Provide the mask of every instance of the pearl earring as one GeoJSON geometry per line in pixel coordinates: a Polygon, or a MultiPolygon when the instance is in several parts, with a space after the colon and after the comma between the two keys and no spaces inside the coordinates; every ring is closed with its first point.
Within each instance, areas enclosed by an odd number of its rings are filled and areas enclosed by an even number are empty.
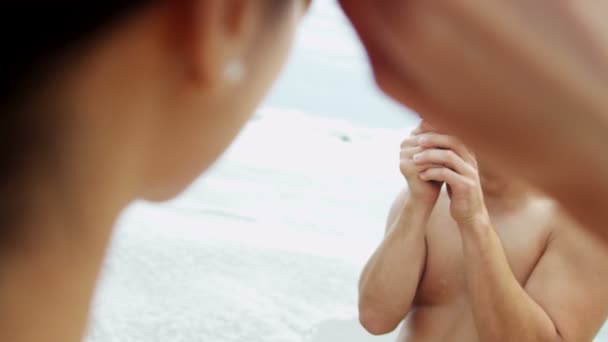
{"type": "Polygon", "coordinates": [[[224,68],[224,78],[227,82],[232,84],[241,82],[245,78],[247,71],[242,61],[237,58],[233,58],[235,59],[230,59],[225,63],[224,68]]]}

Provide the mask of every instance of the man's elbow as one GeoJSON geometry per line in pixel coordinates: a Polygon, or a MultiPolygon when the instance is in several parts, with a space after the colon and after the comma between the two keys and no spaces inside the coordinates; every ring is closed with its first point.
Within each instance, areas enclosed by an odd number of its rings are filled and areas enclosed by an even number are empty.
{"type": "Polygon", "coordinates": [[[370,334],[375,335],[382,335],[387,334],[395,330],[399,324],[401,320],[398,320],[384,313],[374,309],[369,309],[365,308],[359,310],[359,319],[360,323],[370,334]]]}

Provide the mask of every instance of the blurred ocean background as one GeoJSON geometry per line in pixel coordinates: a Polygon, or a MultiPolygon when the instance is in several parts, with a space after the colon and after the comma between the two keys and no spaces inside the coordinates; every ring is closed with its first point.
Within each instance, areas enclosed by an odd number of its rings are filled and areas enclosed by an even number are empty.
{"type": "MultiPolygon", "coordinates": [[[[224,157],[179,198],[165,205],[137,203],[125,212],[118,225],[95,301],[87,342],[266,342],[353,342],[394,341],[395,335],[370,337],[357,323],[357,279],[363,264],[382,238],[386,214],[394,197],[404,184],[398,170],[399,142],[418,121],[413,114],[391,102],[374,87],[364,54],[348,24],[333,1],[316,1],[299,34],[288,66],[271,94],[224,157]]],[[[606,331],[596,341],[608,341],[606,331]]]]}

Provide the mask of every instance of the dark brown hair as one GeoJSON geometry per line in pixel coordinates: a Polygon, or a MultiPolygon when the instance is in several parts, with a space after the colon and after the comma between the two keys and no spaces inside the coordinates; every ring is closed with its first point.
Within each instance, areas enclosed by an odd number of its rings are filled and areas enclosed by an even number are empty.
{"type": "MultiPolygon", "coordinates": [[[[3,46],[0,67],[0,234],[4,236],[3,227],[26,213],[23,187],[24,178],[32,178],[30,173],[40,169],[44,172],[48,170],[40,165],[45,157],[51,156],[55,127],[60,126],[61,115],[57,115],[39,99],[40,91],[53,87],[53,73],[59,68],[69,68],[66,57],[78,54],[80,50],[115,23],[141,8],[160,1],[156,0],[95,0],[91,1],[43,0],[9,1],[8,5],[0,5],[4,20],[0,20],[0,33],[3,46]]],[[[292,0],[266,0],[267,22],[272,24],[292,0]]]]}
{"type": "Polygon", "coordinates": [[[58,61],[93,38],[99,32],[137,8],[153,0],[142,0],[68,1],[64,0],[54,1],[21,0],[9,2],[0,6],[0,12],[4,17],[0,24],[2,51],[2,60],[0,67],[0,239],[6,242],[8,225],[23,214],[25,200],[21,182],[33,160],[44,154],[41,148],[49,139],[49,128],[57,118],[50,113],[43,110],[31,110],[36,90],[45,86],[51,72],[58,61]]]}

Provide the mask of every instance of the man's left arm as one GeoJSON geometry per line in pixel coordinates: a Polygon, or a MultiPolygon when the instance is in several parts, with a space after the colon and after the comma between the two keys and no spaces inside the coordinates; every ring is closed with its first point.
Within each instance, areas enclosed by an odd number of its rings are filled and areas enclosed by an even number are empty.
{"type": "Polygon", "coordinates": [[[466,273],[477,329],[481,341],[591,341],[603,323],[608,313],[608,295],[605,290],[605,285],[608,281],[608,256],[601,245],[590,237],[582,237],[582,232],[572,226],[573,232],[559,231],[549,241],[545,252],[527,281],[523,286],[517,281],[510,268],[501,243],[493,228],[488,223],[476,223],[471,226],[460,227],[462,231],[466,273]]]}
{"type": "Polygon", "coordinates": [[[608,296],[603,290],[608,282],[608,254],[602,246],[573,227],[558,230],[551,238],[543,255],[525,285],[520,285],[510,268],[507,258],[499,238],[491,225],[484,202],[475,160],[462,144],[450,137],[430,134],[424,143],[428,149],[418,157],[419,163],[433,163],[441,166],[428,170],[420,175],[425,180],[443,181],[449,186],[451,201],[451,214],[458,224],[462,235],[466,275],[477,331],[481,341],[590,341],[607,316],[608,296]]]}
{"type": "Polygon", "coordinates": [[[551,318],[564,341],[591,341],[608,316],[608,292],[605,287],[608,282],[608,251],[603,243],[597,240],[594,235],[583,229],[569,218],[564,217],[555,231],[543,256],[525,285],[525,290],[545,311],[551,318]]]}
{"type": "MultiPolygon", "coordinates": [[[[461,227],[465,260],[465,270],[473,312],[480,341],[543,341],[552,342],[565,340],[561,332],[551,318],[545,311],[525,290],[519,283],[512,272],[500,241],[493,229],[488,223],[474,223],[472,227],[461,227]]],[[[549,282],[547,286],[555,286],[549,282]]]]}

